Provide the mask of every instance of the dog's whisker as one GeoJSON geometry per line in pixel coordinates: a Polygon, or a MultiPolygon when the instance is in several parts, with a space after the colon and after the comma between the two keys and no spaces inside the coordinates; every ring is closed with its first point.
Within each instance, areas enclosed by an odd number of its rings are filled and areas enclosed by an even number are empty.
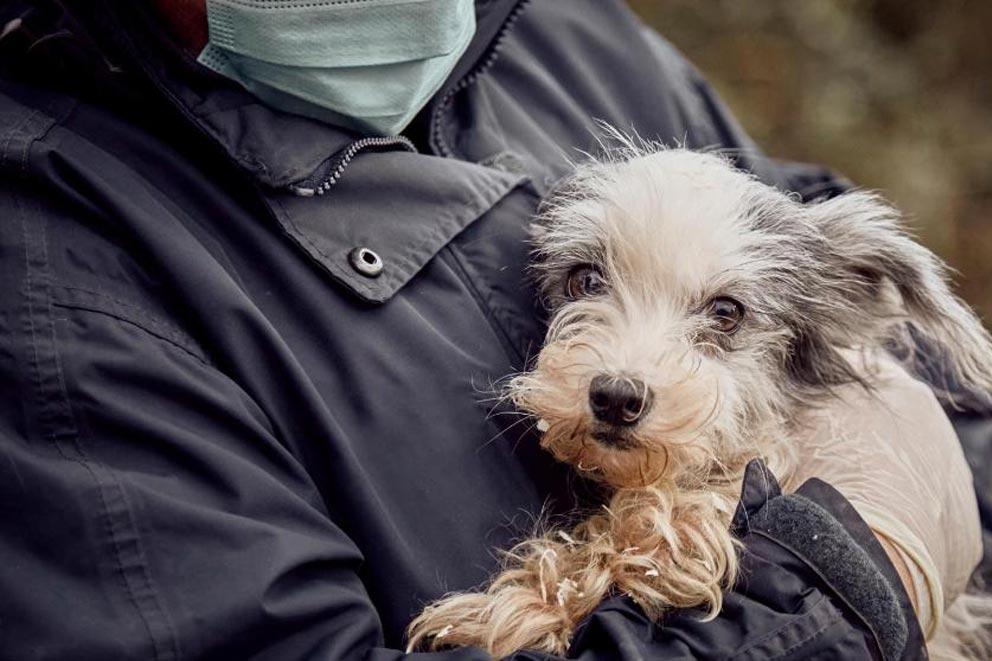
{"type": "MultiPolygon", "coordinates": [[[[529,415],[525,415],[525,416],[509,425],[480,446],[476,452],[480,452],[496,441],[503,437],[506,434],[523,423],[533,419],[533,416],[529,415]]],[[[534,424],[536,425],[536,420],[534,424]]]]}
{"type": "Polygon", "coordinates": [[[526,418],[534,417],[529,414],[524,412],[513,410],[505,410],[503,411],[492,411],[483,419],[488,421],[499,417],[512,416],[526,418]]]}

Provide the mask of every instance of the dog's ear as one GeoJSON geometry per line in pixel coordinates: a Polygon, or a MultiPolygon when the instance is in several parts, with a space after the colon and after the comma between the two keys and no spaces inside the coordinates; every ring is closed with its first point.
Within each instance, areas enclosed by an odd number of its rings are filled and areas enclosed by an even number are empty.
{"type": "MultiPolygon", "coordinates": [[[[953,381],[933,384],[947,391],[992,392],[992,340],[971,309],[950,291],[946,266],[933,253],[912,239],[902,227],[899,212],[876,195],[863,192],[853,192],[806,207],[810,220],[824,241],[816,252],[820,282],[828,300],[823,313],[834,317],[826,324],[840,334],[840,345],[880,344],[892,350],[920,375],[933,379],[934,366],[919,363],[925,356],[937,361],[937,370],[953,381]]],[[[813,360],[827,348],[814,342],[804,347],[813,360]]]]}

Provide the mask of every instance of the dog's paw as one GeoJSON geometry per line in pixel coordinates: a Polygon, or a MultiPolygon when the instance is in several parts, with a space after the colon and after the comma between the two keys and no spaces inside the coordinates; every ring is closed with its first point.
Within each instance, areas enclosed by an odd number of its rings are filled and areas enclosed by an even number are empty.
{"type": "Polygon", "coordinates": [[[486,647],[486,638],[488,631],[484,625],[492,606],[491,597],[483,593],[459,593],[450,595],[426,607],[410,624],[407,630],[408,652],[423,649],[437,650],[450,647],[469,646],[486,647]]]}
{"type": "Polygon", "coordinates": [[[450,595],[427,607],[410,625],[407,632],[408,651],[420,649],[438,650],[457,647],[480,647],[498,659],[524,649],[562,655],[567,650],[572,631],[571,620],[563,607],[556,603],[549,603],[538,590],[525,586],[506,586],[497,593],[462,593],[450,595]]]}

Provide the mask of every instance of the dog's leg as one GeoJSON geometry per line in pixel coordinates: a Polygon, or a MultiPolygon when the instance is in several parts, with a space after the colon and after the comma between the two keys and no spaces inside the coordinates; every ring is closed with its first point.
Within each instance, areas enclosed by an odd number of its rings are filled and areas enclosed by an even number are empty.
{"type": "Polygon", "coordinates": [[[707,607],[714,616],[722,605],[722,591],[732,583],[736,574],[736,544],[728,528],[733,498],[713,491],[685,491],[646,488],[616,491],[605,511],[587,518],[570,534],[560,533],[530,540],[509,551],[507,567],[484,592],[452,594],[434,603],[413,621],[408,630],[409,649],[477,646],[500,658],[523,648],[564,655],[576,626],[612,591],[630,595],[651,618],[658,619],[668,607],[707,607]]]}
{"type": "Polygon", "coordinates": [[[618,492],[611,501],[608,536],[615,548],[615,554],[607,560],[617,590],[632,597],[652,619],[658,619],[667,608],[706,607],[714,617],[721,608],[723,591],[733,584],[737,569],[736,542],[729,530],[731,501],[714,491],[669,491],[647,489],[618,492]]]}
{"type": "Polygon", "coordinates": [[[609,591],[612,581],[605,564],[595,569],[588,545],[574,541],[566,534],[557,539],[546,537],[525,542],[509,553],[509,567],[499,575],[485,592],[452,594],[431,605],[411,623],[408,633],[409,649],[424,647],[432,649],[463,646],[479,646],[499,658],[522,648],[562,655],[566,652],[575,626],[590,613],[609,591]]]}

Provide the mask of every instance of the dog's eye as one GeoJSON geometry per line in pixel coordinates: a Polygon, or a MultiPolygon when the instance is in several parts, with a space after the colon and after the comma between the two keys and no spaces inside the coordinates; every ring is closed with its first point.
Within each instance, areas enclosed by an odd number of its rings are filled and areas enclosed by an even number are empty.
{"type": "Polygon", "coordinates": [[[718,297],[713,299],[707,304],[706,311],[713,320],[714,327],[721,332],[726,334],[730,334],[734,332],[739,328],[744,316],[744,309],[743,305],[733,298],[725,297],[718,297]]]}
{"type": "Polygon", "coordinates": [[[606,282],[600,271],[595,266],[586,264],[574,267],[569,273],[565,285],[565,293],[568,298],[574,299],[602,294],[606,287],[606,282]]]}

